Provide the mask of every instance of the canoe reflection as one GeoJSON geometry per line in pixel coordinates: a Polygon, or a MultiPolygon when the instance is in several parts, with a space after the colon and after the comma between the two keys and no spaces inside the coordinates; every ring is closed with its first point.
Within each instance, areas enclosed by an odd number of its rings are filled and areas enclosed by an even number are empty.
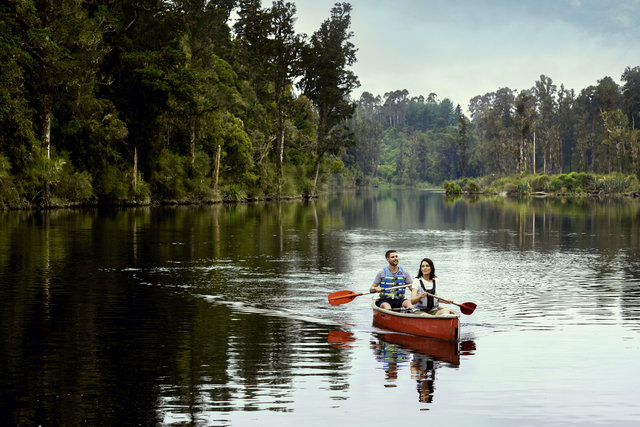
{"type": "Polygon", "coordinates": [[[412,379],[416,380],[419,401],[425,403],[432,403],[435,386],[436,369],[443,365],[460,366],[460,355],[472,355],[475,349],[474,341],[451,342],[395,333],[382,333],[374,335],[378,338],[371,341],[371,347],[377,359],[382,362],[386,380],[385,387],[396,387],[395,381],[398,377],[398,371],[402,365],[409,365],[412,379]]]}

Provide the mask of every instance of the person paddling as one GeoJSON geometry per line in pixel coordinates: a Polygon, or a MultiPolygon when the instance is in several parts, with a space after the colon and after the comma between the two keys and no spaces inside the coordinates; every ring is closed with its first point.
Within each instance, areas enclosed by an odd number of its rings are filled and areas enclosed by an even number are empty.
{"type": "MultiPolygon", "coordinates": [[[[412,289],[412,294],[409,301],[413,304],[415,308],[433,315],[456,314],[455,311],[445,307],[440,308],[438,304],[438,299],[432,296],[437,296],[435,268],[432,260],[428,258],[424,258],[421,262],[417,277],[419,284],[412,289]]],[[[448,303],[452,304],[454,300],[446,300],[448,303]]]]}
{"type": "Polygon", "coordinates": [[[410,274],[406,272],[403,268],[399,266],[399,258],[396,250],[388,250],[385,255],[388,265],[383,268],[376,276],[370,288],[370,292],[376,292],[380,293],[380,298],[376,301],[376,305],[383,309],[397,309],[402,308],[409,309],[414,307],[409,300],[405,298],[406,290],[411,295],[411,286],[407,288],[388,289],[394,287],[412,284],[413,280],[410,274]]]}

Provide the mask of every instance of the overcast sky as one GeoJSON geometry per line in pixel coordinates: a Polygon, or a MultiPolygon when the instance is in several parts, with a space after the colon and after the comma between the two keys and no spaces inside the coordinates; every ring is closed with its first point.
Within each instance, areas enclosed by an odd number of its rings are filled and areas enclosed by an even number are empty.
{"type": "MultiPolygon", "coordinates": [[[[357,99],[364,90],[379,96],[396,89],[407,89],[411,96],[437,94],[440,100],[447,98],[466,109],[471,98],[504,87],[519,90],[531,88],[542,73],[551,78],[559,88],[561,84],[578,92],[608,75],[620,84],[620,77],[627,66],[640,66],[640,0],[531,0],[351,0],[353,42],[358,49],[357,62],[353,68],[362,85],[351,95],[357,99]]],[[[291,0],[297,7],[296,31],[311,35],[330,14],[330,9],[336,2],[332,0],[291,0]]],[[[270,6],[272,2],[263,0],[263,6],[270,6]]]]}

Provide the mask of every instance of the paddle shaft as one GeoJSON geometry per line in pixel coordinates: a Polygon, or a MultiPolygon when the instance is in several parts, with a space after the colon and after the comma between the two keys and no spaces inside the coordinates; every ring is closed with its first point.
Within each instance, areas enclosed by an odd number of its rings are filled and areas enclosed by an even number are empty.
{"type": "MultiPolygon", "coordinates": [[[[329,300],[332,305],[342,304],[346,302],[349,302],[358,296],[364,295],[367,293],[356,293],[349,291],[339,291],[333,293],[329,295],[329,300]],[[340,302],[341,299],[348,299],[348,301],[340,302]]],[[[403,286],[398,286],[384,289],[387,290],[392,290],[402,288],[410,287],[412,285],[401,285],[403,286]]],[[[370,290],[369,294],[376,292],[371,290],[370,290]]]]}
{"type": "Polygon", "coordinates": [[[454,304],[459,306],[459,304],[457,304],[449,300],[439,297],[428,292],[424,292],[429,296],[435,298],[442,302],[447,303],[454,304]]]}
{"type": "MultiPolygon", "coordinates": [[[[383,291],[385,291],[397,289],[411,287],[412,285],[410,284],[406,284],[408,285],[404,285],[387,288],[383,288],[383,291]]],[[[375,293],[375,291],[370,289],[369,293],[375,293]]]]}
{"type": "Polygon", "coordinates": [[[437,299],[442,302],[456,305],[461,308],[464,314],[470,314],[475,310],[476,306],[476,304],[472,303],[467,303],[459,304],[449,300],[439,297],[428,292],[425,292],[427,295],[437,299]]]}

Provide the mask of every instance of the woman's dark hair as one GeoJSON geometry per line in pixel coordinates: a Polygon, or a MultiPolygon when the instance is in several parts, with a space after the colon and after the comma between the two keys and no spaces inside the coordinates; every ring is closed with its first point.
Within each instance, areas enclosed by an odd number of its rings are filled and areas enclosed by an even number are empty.
{"type": "Polygon", "coordinates": [[[428,258],[423,258],[421,262],[420,263],[418,273],[416,277],[416,278],[420,278],[422,277],[422,273],[421,269],[422,265],[423,262],[427,262],[429,264],[430,268],[430,274],[429,272],[430,277],[426,278],[428,280],[432,280],[437,277],[435,274],[435,267],[432,260],[428,258]]]}

